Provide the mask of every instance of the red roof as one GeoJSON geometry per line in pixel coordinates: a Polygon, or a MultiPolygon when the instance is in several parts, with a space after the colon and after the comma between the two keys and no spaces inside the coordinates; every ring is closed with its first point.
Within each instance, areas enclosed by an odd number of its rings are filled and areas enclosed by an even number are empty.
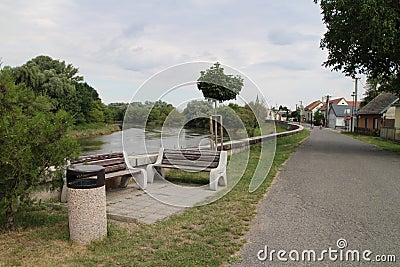
{"type": "MultiPolygon", "coordinates": [[[[353,101],[347,101],[347,102],[349,106],[353,106],[353,101]]],[[[354,104],[356,104],[356,106],[360,106],[362,101],[356,101],[358,102],[354,104]]]]}
{"type": "Polygon", "coordinates": [[[345,98],[341,97],[343,98],[339,98],[330,100],[330,103],[333,104],[337,105],[341,100],[345,100],[347,102],[345,98]]]}
{"type": "MultiPolygon", "coordinates": [[[[353,106],[353,101],[349,101],[342,97],[343,98],[339,98],[330,100],[330,104],[334,104],[336,105],[342,100],[343,100],[348,104],[346,105],[353,106]]],[[[322,106],[320,110],[321,111],[326,111],[326,102],[322,102],[322,106]]],[[[356,106],[360,106],[361,102],[362,101],[357,101],[356,106]]]]}
{"type": "Polygon", "coordinates": [[[321,101],[319,100],[317,100],[311,103],[305,107],[305,110],[312,110],[317,107],[317,106],[321,104],[321,101]]]}

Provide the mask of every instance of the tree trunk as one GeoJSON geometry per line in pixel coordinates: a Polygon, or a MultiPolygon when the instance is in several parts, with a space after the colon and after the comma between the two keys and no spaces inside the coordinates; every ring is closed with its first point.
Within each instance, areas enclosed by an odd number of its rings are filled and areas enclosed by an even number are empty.
{"type": "Polygon", "coordinates": [[[12,207],[12,203],[10,200],[10,204],[9,202],[6,212],[7,221],[7,225],[6,226],[8,230],[13,231],[15,230],[14,219],[14,213],[12,207]]]}

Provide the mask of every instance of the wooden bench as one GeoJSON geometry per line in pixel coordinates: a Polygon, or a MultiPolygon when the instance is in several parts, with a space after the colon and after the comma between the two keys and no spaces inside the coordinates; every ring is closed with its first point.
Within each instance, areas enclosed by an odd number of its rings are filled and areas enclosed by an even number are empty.
{"type": "Polygon", "coordinates": [[[155,174],[164,178],[164,168],[174,169],[178,169],[191,172],[202,172],[200,171],[210,172],[210,190],[217,190],[218,184],[223,186],[227,185],[226,167],[227,163],[227,151],[198,150],[194,149],[188,149],[176,150],[160,148],[157,160],[154,164],[149,164],[147,167],[148,182],[152,184],[155,174]]]}
{"type": "Polygon", "coordinates": [[[86,164],[89,165],[96,165],[105,167],[105,180],[121,178],[121,183],[120,181],[119,187],[125,188],[132,176],[140,187],[140,188],[145,189],[147,184],[147,176],[145,170],[137,168],[132,167],[129,163],[128,158],[126,154],[122,152],[116,152],[118,153],[100,154],[87,156],[83,156],[79,158],[70,161],[72,165],[86,164]],[[128,162],[128,164],[125,163],[128,162]]]}

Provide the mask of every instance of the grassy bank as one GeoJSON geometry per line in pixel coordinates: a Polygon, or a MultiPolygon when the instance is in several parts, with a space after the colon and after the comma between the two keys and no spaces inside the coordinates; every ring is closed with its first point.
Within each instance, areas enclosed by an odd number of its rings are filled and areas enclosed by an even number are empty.
{"type": "Polygon", "coordinates": [[[347,135],[364,142],[380,147],[385,150],[391,151],[400,154],[400,144],[395,142],[382,140],[378,137],[369,136],[357,134],[356,133],[342,132],[343,134],[347,135]]]}
{"type": "Polygon", "coordinates": [[[93,136],[110,134],[112,133],[120,130],[120,127],[116,125],[112,124],[98,123],[92,123],[88,124],[78,125],[69,131],[68,136],[73,137],[86,137],[93,136]]]}
{"type": "Polygon", "coordinates": [[[230,193],[212,204],[188,209],[165,220],[151,225],[137,224],[109,223],[109,237],[101,242],[94,243],[86,247],[81,247],[71,243],[68,239],[68,222],[66,213],[52,211],[36,211],[20,213],[17,219],[18,231],[10,233],[6,232],[0,233],[0,265],[47,266],[188,266],[218,266],[224,263],[234,261],[238,259],[236,255],[245,242],[244,235],[249,230],[249,226],[256,213],[255,205],[262,199],[273,178],[281,166],[289,157],[292,152],[299,146],[300,142],[309,136],[309,131],[304,131],[298,134],[278,139],[275,158],[270,172],[261,187],[253,193],[248,193],[248,187],[260,155],[260,146],[251,147],[249,163],[243,177],[230,193]]]}

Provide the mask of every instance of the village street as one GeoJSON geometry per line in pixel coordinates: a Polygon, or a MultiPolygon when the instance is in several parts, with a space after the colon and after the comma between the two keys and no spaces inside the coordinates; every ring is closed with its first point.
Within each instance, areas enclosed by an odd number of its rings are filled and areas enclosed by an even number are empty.
{"type": "MultiPolygon", "coordinates": [[[[257,207],[257,215],[251,226],[251,232],[246,236],[249,241],[242,250],[243,261],[238,266],[286,265],[292,263],[302,266],[314,261],[312,253],[308,251],[304,255],[306,259],[302,262],[302,251],[315,250],[317,265],[359,265],[346,260],[346,252],[350,250],[359,250],[360,263],[369,264],[368,259],[375,262],[380,259],[389,259],[392,254],[400,261],[400,214],[399,210],[400,198],[400,156],[356,140],[331,130],[314,128],[309,139],[301,145],[288,161],[263,200],[257,207]],[[278,250],[284,250],[278,259],[278,250]],[[362,259],[364,251],[366,259],[362,259]]],[[[391,266],[395,263],[380,263],[381,266],[391,266]]],[[[347,254],[351,258],[352,252],[347,254]]]]}

